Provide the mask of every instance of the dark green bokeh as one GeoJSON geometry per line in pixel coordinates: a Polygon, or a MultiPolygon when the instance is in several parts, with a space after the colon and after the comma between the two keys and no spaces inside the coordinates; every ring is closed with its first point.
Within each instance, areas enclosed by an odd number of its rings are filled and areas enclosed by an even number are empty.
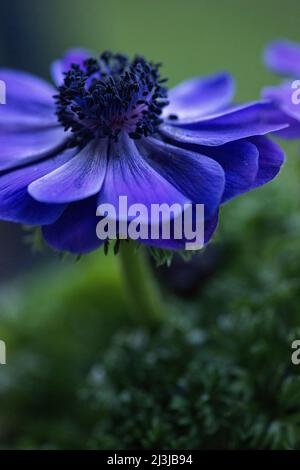
{"type": "Polygon", "coordinates": [[[165,70],[172,85],[190,76],[209,73],[222,69],[227,69],[236,77],[238,84],[239,99],[254,99],[259,93],[261,87],[273,78],[262,66],[261,57],[263,48],[268,41],[278,37],[286,37],[298,41],[300,36],[298,20],[300,9],[298,0],[224,0],[189,0],[184,3],[180,0],[153,0],[149,2],[137,0],[109,0],[105,1],[97,0],[57,0],[41,2],[37,0],[1,0],[1,8],[3,20],[1,31],[1,48],[3,52],[5,65],[27,69],[47,75],[50,60],[60,56],[63,50],[69,47],[82,46],[98,51],[109,49],[134,54],[138,52],[156,61],[162,61],[165,65],[165,70]]]}
{"type": "MultiPolygon", "coordinates": [[[[201,286],[191,300],[176,300],[176,312],[158,331],[150,333],[145,325],[141,328],[131,316],[126,305],[117,259],[98,253],[76,263],[47,265],[2,287],[0,295],[0,338],[7,340],[8,364],[0,368],[0,446],[7,448],[152,448],[300,448],[299,368],[290,366],[291,340],[299,336],[300,264],[299,144],[285,145],[288,159],[284,169],[275,182],[231,203],[222,210],[220,227],[214,242],[219,251],[220,262],[214,275],[201,286]]],[[[131,54],[138,52],[156,61],[162,61],[171,85],[191,76],[228,69],[237,79],[237,100],[257,100],[263,86],[279,81],[263,67],[261,56],[265,44],[274,38],[285,37],[300,41],[298,0],[234,0],[140,1],[58,0],[40,2],[36,0],[1,0],[1,15],[4,19],[0,34],[0,53],[3,65],[24,69],[47,77],[49,63],[67,48],[78,45],[96,50],[110,49],[131,54]]],[[[7,248],[3,239],[1,251],[4,257],[7,248]]]]}

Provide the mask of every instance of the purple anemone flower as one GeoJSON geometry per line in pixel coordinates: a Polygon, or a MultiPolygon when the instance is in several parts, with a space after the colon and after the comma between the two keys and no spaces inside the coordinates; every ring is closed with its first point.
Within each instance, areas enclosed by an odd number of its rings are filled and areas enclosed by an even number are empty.
{"type": "Polygon", "coordinates": [[[300,95],[299,90],[300,82],[296,84],[295,80],[300,80],[300,44],[295,43],[287,40],[277,40],[268,45],[264,52],[264,60],[267,66],[273,71],[282,76],[290,78],[277,86],[267,87],[263,90],[263,97],[273,101],[277,107],[277,111],[274,112],[274,122],[284,119],[290,126],[276,133],[281,137],[289,139],[300,138],[300,102],[292,99],[296,92],[299,98],[300,95]],[[295,89],[293,82],[297,85],[295,89]]]}
{"type": "MultiPolygon", "coordinates": [[[[217,225],[219,208],[225,202],[272,180],[280,170],[284,157],[282,150],[265,135],[285,126],[269,122],[270,103],[265,101],[254,102],[242,105],[231,105],[235,87],[232,78],[226,73],[185,81],[168,92],[159,72],[160,64],[149,62],[138,56],[131,61],[124,55],[105,52],[97,59],[87,50],[78,49],[67,52],[64,57],[53,64],[51,69],[55,87],[40,79],[26,73],[0,68],[0,77],[7,85],[7,104],[0,107],[0,219],[25,224],[41,226],[43,236],[47,243],[56,249],[80,254],[94,250],[103,243],[96,235],[97,216],[96,209],[100,203],[116,204],[119,195],[126,195],[130,204],[139,203],[148,207],[152,204],[205,204],[205,243],[210,239],[217,225]]],[[[149,244],[162,248],[179,249],[184,248],[184,241],[173,238],[169,240],[148,240],[149,244]]]]}

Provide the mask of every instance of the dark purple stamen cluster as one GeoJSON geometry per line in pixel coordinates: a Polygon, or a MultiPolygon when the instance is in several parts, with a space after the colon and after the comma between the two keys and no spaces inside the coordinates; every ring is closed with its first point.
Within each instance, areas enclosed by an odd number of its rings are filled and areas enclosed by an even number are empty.
{"type": "Polygon", "coordinates": [[[167,90],[162,84],[168,80],[160,78],[159,69],[161,64],[156,64],[146,61],[143,57],[137,56],[131,63],[127,56],[105,52],[97,60],[93,58],[86,60],[82,66],[73,64],[68,72],[66,72],[63,85],[59,87],[59,94],[55,97],[57,106],[57,117],[66,130],[71,130],[78,141],[82,140],[86,141],[96,136],[101,138],[109,137],[115,141],[122,130],[128,133],[131,138],[136,139],[155,133],[162,121],[160,117],[163,107],[167,105],[167,90]]]}

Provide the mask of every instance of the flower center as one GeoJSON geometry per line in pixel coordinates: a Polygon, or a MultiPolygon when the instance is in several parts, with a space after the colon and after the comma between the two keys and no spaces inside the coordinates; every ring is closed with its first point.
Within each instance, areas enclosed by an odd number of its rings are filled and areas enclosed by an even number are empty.
{"type": "Polygon", "coordinates": [[[160,117],[163,107],[167,105],[167,90],[162,84],[168,80],[160,78],[159,69],[161,64],[156,64],[146,61],[143,57],[137,56],[131,61],[125,55],[104,52],[98,60],[91,58],[85,61],[83,65],[73,64],[68,72],[66,72],[63,85],[59,87],[59,94],[55,96],[56,104],[56,112],[60,123],[64,126],[65,130],[71,130],[78,141],[89,140],[97,136],[101,138],[109,137],[116,141],[122,129],[134,140],[154,133],[162,121],[160,117]]]}

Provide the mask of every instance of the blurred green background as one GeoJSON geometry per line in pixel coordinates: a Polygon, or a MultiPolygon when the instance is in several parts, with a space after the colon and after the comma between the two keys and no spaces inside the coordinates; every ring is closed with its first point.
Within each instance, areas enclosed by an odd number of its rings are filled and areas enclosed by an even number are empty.
{"type": "MultiPolygon", "coordinates": [[[[164,295],[173,308],[165,310],[165,319],[157,329],[151,330],[140,311],[140,319],[133,316],[127,303],[122,274],[116,257],[97,252],[79,261],[60,261],[52,254],[34,255],[23,241],[22,229],[9,224],[0,224],[0,338],[7,342],[7,366],[0,366],[0,448],[102,449],[108,448],[129,449],[133,448],[188,449],[300,448],[300,368],[291,364],[291,341],[300,337],[300,168],[299,143],[283,144],[288,156],[286,164],[278,179],[265,187],[243,196],[222,209],[219,230],[208,248],[187,265],[176,259],[171,268],[153,269],[164,295]]],[[[98,51],[110,49],[131,54],[138,52],[155,61],[162,61],[171,85],[191,76],[228,69],[237,79],[237,100],[242,101],[257,99],[263,86],[279,81],[263,67],[261,56],[265,44],[274,38],[283,37],[300,41],[299,19],[300,5],[298,0],[169,0],[148,2],[140,0],[51,0],[1,0],[0,58],[3,66],[22,69],[48,77],[49,63],[69,47],[82,46],[98,51]]]]}

